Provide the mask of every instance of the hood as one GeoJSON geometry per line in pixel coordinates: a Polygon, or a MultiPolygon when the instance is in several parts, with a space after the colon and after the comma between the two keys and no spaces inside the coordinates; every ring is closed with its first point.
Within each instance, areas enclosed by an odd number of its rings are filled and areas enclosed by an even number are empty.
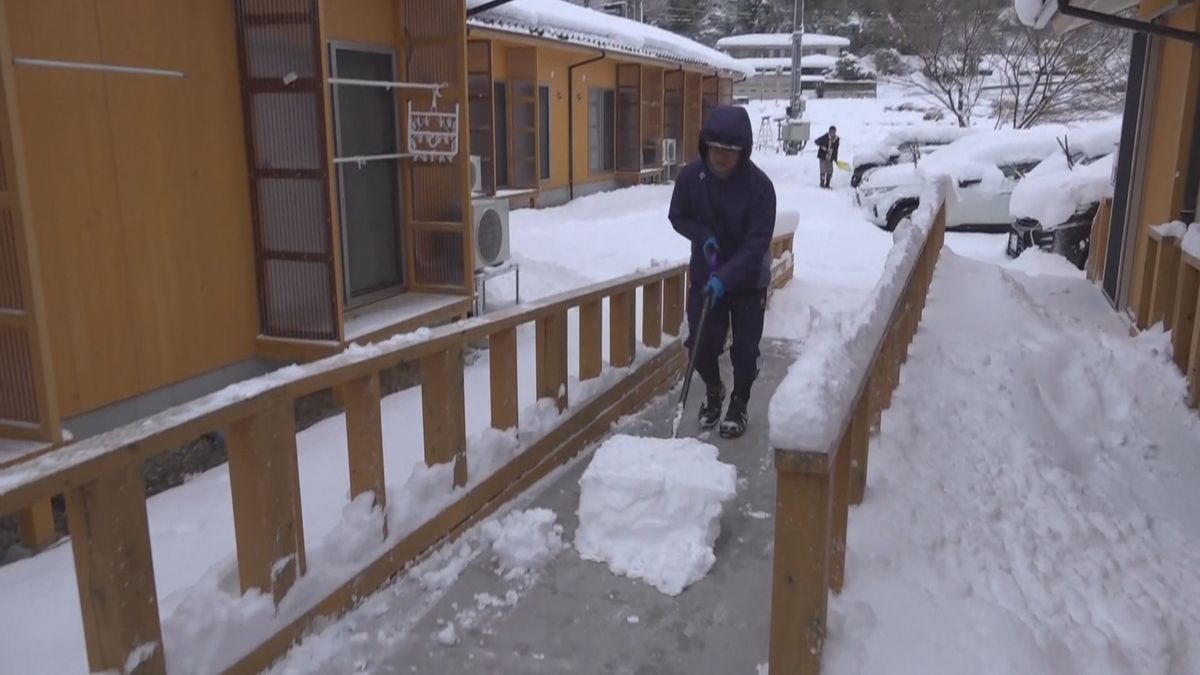
{"type": "Polygon", "coordinates": [[[700,134],[699,151],[701,157],[707,161],[708,142],[713,142],[743,147],[741,166],[745,166],[746,161],[750,158],[753,147],[753,130],[749,115],[744,108],[724,105],[718,105],[711,109],[706,123],[700,134]]]}

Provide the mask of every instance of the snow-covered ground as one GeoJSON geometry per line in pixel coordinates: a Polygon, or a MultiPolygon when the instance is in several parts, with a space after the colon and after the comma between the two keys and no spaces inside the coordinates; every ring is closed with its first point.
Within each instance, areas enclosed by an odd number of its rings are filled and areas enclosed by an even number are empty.
{"type": "MultiPolygon", "coordinates": [[[[1161,334],[1130,340],[1093,287],[1064,259],[1033,250],[1010,262],[1002,235],[951,234],[931,307],[872,459],[869,497],[851,516],[847,591],[832,602],[829,673],[946,672],[1164,673],[1195,672],[1200,625],[1185,600],[1199,596],[1197,547],[1195,485],[1200,429],[1177,402],[1182,380],[1166,363],[1161,334]]],[[[228,471],[222,466],[149,500],[149,517],[168,659],[175,672],[202,672],[207,664],[224,662],[263,604],[238,602],[228,471]]],[[[877,281],[893,238],[865,221],[853,204],[846,172],[837,172],[832,192],[818,189],[812,146],[796,158],[758,150],[755,157],[776,183],[780,207],[802,213],[795,241],[795,280],[773,297],[766,335],[803,341],[813,312],[828,316],[857,307],[877,281]]],[[[512,213],[513,254],[521,264],[523,301],[687,257],[687,245],[665,221],[670,186],[648,186],[588,197],[556,209],[512,213]]],[[[69,544],[62,542],[53,551],[0,568],[0,663],[5,672],[86,672],[86,662],[69,544]]],[[[305,531],[310,547],[325,544],[325,562],[347,564],[365,545],[350,535],[370,526],[371,514],[348,503],[344,418],[326,420],[299,435],[305,531]]],[[[533,567],[559,547],[554,526],[541,515],[525,515],[435,555],[400,584],[368,599],[359,611],[420,613],[470,559],[492,546],[502,568],[533,567]]],[[[384,442],[391,504],[414,509],[393,524],[409,527],[436,502],[429,493],[395,494],[416,477],[448,499],[449,479],[423,474],[419,388],[392,395],[384,401],[384,442]]],[[[921,121],[921,112],[897,109],[910,99],[885,87],[880,100],[810,100],[814,136],[835,123],[843,137],[842,158],[884,137],[891,128],[921,121]]],[[[476,453],[488,448],[491,467],[516,448],[509,437],[488,432],[487,354],[467,367],[467,427],[476,453]]],[[[533,404],[532,331],[522,330],[520,352],[522,424],[534,427],[546,421],[533,404]]],[[[280,665],[280,672],[319,672],[305,644],[280,665]]],[[[510,277],[489,282],[489,307],[511,302],[510,277]]],[[[470,612],[500,612],[515,599],[488,597],[470,612]]],[[[350,624],[335,623],[326,634],[358,640],[350,624]]],[[[755,104],[751,120],[781,112],[781,105],[755,104]]],[[[571,370],[575,368],[575,318],[571,318],[571,370]]],[[[472,477],[490,464],[472,459],[472,477]]],[[[368,638],[394,642],[398,633],[368,638]]]]}

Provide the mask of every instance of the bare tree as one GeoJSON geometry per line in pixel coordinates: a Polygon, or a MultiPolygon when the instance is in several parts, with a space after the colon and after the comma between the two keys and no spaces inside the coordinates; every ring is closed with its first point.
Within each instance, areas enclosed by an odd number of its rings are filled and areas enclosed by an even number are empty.
{"type": "Polygon", "coordinates": [[[997,126],[1010,125],[1014,128],[1028,128],[1040,122],[1068,122],[1078,120],[1095,112],[1118,110],[1124,98],[1128,63],[1128,38],[1125,32],[1111,27],[1094,25],[1079,28],[1062,35],[1031,29],[1014,21],[1002,37],[1002,46],[997,56],[999,95],[996,100],[997,126]]]}
{"type": "Polygon", "coordinates": [[[965,127],[970,125],[974,109],[982,99],[987,75],[986,62],[997,46],[995,31],[998,14],[995,3],[984,0],[967,0],[940,9],[935,17],[932,13],[931,20],[910,24],[903,29],[908,48],[920,59],[921,66],[903,79],[930,97],[954,115],[959,125],[965,127]]]}

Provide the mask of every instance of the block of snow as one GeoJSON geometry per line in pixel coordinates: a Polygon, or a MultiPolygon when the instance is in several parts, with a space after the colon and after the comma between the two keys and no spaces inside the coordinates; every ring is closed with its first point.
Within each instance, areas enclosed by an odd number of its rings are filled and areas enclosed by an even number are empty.
{"type": "Polygon", "coordinates": [[[694,439],[658,439],[616,435],[601,445],[580,481],[579,525],[574,544],[582,558],[606,563],[614,573],[643,580],[667,595],[676,595],[705,576],[715,562],[713,546],[720,532],[720,517],[724,503],[736,496],[736,467],[718,461],[718,448],[694,439]]]}
{"type": "Polygon", "coordinates": [[[549,509],[539,508],[522,511],[514,511],[501,518],[487,521],[482,526],[482,537],[490,542],[503,578],[511,580],[542,568],[564,548],[562,537],[563,527],[556,522],[556,514],[549,509]]]}
{"type": "Polygon", "coordinates": [[[1172,221],[1172,222],[1151,226],[1150,229],[1161,238],[1184,238],[1187,233],[1188,229],[1187,225],[1181,221],[1172,221]]]}

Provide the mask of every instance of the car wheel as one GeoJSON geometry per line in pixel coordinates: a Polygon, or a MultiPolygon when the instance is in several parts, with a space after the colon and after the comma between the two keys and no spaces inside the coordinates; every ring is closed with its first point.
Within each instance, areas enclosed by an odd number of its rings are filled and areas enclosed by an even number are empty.
{"type": "Polygon", "coordinates": [[[904,219],[910,217],[919,204],[913,202],[904,202],[894,205],[888,212],[885,231],[893,232],[904,219]]]}

